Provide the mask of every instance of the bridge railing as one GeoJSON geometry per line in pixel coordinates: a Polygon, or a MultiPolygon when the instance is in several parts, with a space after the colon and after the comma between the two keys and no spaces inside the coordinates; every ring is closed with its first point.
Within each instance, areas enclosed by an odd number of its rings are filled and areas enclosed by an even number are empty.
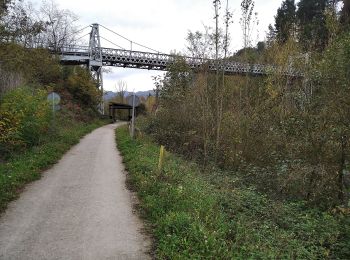
{"type": "MultiPolygon", "coordinates": [[[[218,65],[219,70],[223,70],[227,73],[235,74],[236,73],[244,73],[262,75],[266,75],[276,73],[288,76],[294,76],[301,77],[304,75],[292,68],[282,68],[274,65],[254,64],[244,63],[227,60],[220,60],[218,64],[212,59],[204,59],[185,56],[169,55],[170,54],[135,51],[121,49],[105,48],[101,48],[103,62],[107,62],[108,65],[145,68],[152,69],[167,70],[169,66],[175,63],[177,57],[183,59],[192,69],[200,69],[206,63],[210,71],[215,71],[218,65]]],[[[56,51],[57,54],[64,56],[76,56],[78,60],[82,56],[89,56],[89,46],[80,46],[72,45],[70,46],[65,46],[56,51]]]]}
{"type": "Polygon", "coordinates": [[[82,56],[82,54],[88,54],[89,52],[89,47],[87,46],[65,45],[67,46],[63,46],[57,49],[51,48],[49,46],[49,49],[59,55],[63,55],[82,56]]]}
{"type": "Polygon", "coordinates": [[[170,65],[175,63],[177,57],[183,59],[190,67],[194,69],[198,69],[204,64],[208,65],[209,70],[216,70],[217,65],[220,70],[224,70],[229,73],[246,73],[263,74],[267,74],[268,71],[272,72],[276,71],[276,67],[268,65],[242,63],[228,60],[224,61],[220,60],[218,66],[215,61],[216,60],[208,59],[196,58],[185,56],[169,55],[167,54],[125,50],[120,49],[102,48],[102,54],[104,59],[112,62],[117,61],[129,62],[142,64],[147,62],[155,65],[167,67],[170,65]]]}
{"type": "Polygon", "coordinates": [[[119,49],[105,48],[101,48],[102,52],[103,55],[108,56],[114,56],[131,58],[146,59],[153,59],[165,61],[171,61],[173,58],[173,56],[167,54],[157,53],[143,52],[139,51],[135,51],[119,49]]]}

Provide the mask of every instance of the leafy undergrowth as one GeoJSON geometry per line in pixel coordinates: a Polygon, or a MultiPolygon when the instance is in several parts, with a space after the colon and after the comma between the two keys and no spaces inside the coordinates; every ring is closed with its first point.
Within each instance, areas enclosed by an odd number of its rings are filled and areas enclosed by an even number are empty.
{"type": "Polygon", "coordinates": [[[157,170],[159,147],[146,138],[131,140],[125,127],[117,128],[116,134],[118,146],[123,156],[129,175],[128,183],[137,192],[140,199],[142,215],[150,225],[155,241],[155,252],[156,258],[163,259],[312,259],[348,259],[350,255],[350,246],[349,242],[350,226],[349,218],[339,213],[330,213],[308,208],[301,202],[296,203],[276,202],[259,193],[252,187],[239,186],[240,181],[233,177],[214,168],[211,172],[201,173],[199,166],[171,154],[167,154],[163,170],[160,174],[157,170]]]}
{"type": "Polygon", "coordinates": [[[60,118],[58,117],[55,122],[56,126],[50,134],[42,137],[41,144],[33,147],[21,153],[10,156],[6,162],[0,163],[0,212],[3,212],[6,208],[9,202],[18,197],[19,193],[27,183],[39,179],[41,175],[41,172],[57,162],[68,149],[79,142],[80,138],[94,129],[107,123],[106,121],[98,120],[92,121],[87,123],[75,121],[64,117],[60,118]]]}

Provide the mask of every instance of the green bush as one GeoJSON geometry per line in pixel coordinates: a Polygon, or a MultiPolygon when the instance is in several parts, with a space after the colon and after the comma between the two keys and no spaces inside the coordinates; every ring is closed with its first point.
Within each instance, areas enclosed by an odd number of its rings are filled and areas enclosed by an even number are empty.
{"type": "Polygon", "coordinates": [[[74,67],[67,79],[64,86],[62,90],[67,89],[72,96],[74,101],[81,105],[82,107],[87,108],[93,108],[97,109],[97,105],[99,104],[100,100],[101,94],[99,90],[96,86],[96,84],[87,70],[83,68],[79,67],[74,67]]]}
{"type": "Polygon", "coordinates": [[[47,92],[43,90],[37,90],[26,87],[22,87],[11,91],[4,95],[1,101],[0,108],[0,153],[5,154],[20,150],[40,143],[40,139],[43,134],[48,131],[50,125],[51,111],[48,103],[46,99],[47,92]]]}

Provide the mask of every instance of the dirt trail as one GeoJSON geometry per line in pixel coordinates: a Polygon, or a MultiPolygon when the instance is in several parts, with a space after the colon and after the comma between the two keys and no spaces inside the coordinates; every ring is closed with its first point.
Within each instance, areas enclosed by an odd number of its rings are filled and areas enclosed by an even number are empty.
{"type": "Polygon", "coordinates": [[[76,260],[83,259],[97,260],[102,259],[150,259],[146,252],[149,250],[150,240],[142,232],[142,223],[134,213],[132,207],[132,194],[126,189],[124,168],[115,143],[114,130],[117,124],[102,127],[83,138],[79,144],[74,147],[51,169],[44,173],[42,179],[31,184],[27,187],[18,200],[12,203],[0,220],[0,259],[72,259],[76,260]]]}

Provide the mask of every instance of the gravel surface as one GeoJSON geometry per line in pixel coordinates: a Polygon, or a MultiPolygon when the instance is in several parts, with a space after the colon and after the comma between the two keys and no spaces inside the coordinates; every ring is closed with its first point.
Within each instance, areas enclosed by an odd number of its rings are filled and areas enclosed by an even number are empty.
{"type": "Polygon", "coordinates": [[[40,180],[28,185],[18,200],[10,204],[7,210],[0,219],[0,259],[61,259],[68,260],[91,259],[95,260],[104,259],[151,259],[147,253],[150,247],[150,239],[142,232],[143,224],[133,211],[133,196],[127,189],[125,185],[125,174],[120,155],[116,148],[114,131],[118,124],[103,126],[82,139],[80,143],[72,148],[54,167],[44,173],[40,180]]]}

